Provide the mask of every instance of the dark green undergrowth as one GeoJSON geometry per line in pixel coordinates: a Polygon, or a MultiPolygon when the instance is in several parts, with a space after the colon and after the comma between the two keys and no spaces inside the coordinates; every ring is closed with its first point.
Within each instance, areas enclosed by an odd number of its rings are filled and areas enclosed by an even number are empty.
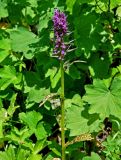
{"type": "Polygon", "coordinates": [[[64,59],[65,79],[65,115],[66,157],[67,160],[121,160],[121,1],[119,0],[42,0],[0,0],[0,160],[50,160],[61,159],[60,117],[60,79],[59,60],[53,56],[53,25],[52,20],[54,8],[64,11],[67,16],[69,31],[72,32],[67,39],[68,42],[74,40],[70,48],[72,51],[67,54],[64,59]]]}

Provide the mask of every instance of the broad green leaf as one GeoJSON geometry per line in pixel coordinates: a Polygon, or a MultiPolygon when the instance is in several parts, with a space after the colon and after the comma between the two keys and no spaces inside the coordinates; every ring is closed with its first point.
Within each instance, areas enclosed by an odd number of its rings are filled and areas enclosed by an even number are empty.
{"type": "Polygon", "coordinates": [[[49,0],[45,1],[44,2],[43,4],[42,0],[39,4],[41,5],[39,5],[39,9],[40,15],[39,14],[40,19],[39,17],[39,22],[38,29],[40,32],[42,31],[46,32],[45,31],[47,32],[48,31],[43,29],[46,29],[48,27],[49,29],[49,19],[51,22],[52,19],[54,7],[56,8],[57,5],[59,0],[47,1],[49,0]]]}
{"type": "Polygon", "coordinates": [[[82,159],[83,160],[101,160],[100,156],[96,153],[92,152],[91,155],[92,156],[87,156],[82,159]]]}
{"type": "Polygon", "coordinates": [[[120,99],[121,95],[121,80],[117,78],[115,78],[112,82],[112,83],[110,87],[111,88],[107,88],[107,87],[103,81],[104,80],[95,79],[93,83],[93,85],[88,85],[85,87],[86,91],[86,93],[84,97],[83,97],[85,101],[89,103],[90,105],[90,113],[99,113],[101,118],[109,117],[111,115],[115,116],[121,119],[121,114],[120,116],[121,110],[121,103],[120,99]]]}
{"type": "Polygon", "coordinates": [[[69,68],[69,71],[66,71],[68,75],[69,74],[73,79],[80,79],[80,71],[73,65],[72,64],[69,68]]]}
{"type": "Polygon", "coordinates": [[[24,78],[24,93],[26,93],[30,92],[33,86],[35,86],[35,84],[39,87],[43,86],[42,85],[42,80],[40,79],[40,75],[35,72],[30,71],[26,71],[28,72],[25,72],[23,76],[24,78]]]}
{"type": "Polygon", "coordinates": [[[27,160],[42,160],[42,156],[39,154],[32,154],[32,156],[31,154],[27,160]]]}
{"type": "Polygon", "coordinates": [[[47,137],[47,132],[44,127],[43,123],[39,123],[37,126],[35,133],[35,134],[37,138],[37,140],[39,140],[43,139],[47,137]]]}
{"type": "Polygon", "coordinates": [[[37,125],[36,129],[35,134],[37,138],[37,140],[41,140],[45,138],[47,138],[48,134],[49,136],[51,132],[49,124],[43,123],[45,122],[41,122],[37,125]]]}
{"type": "Polygon", "coordinates": [[[48,70],[45,76],[47,77],[50,76],[50,79],[52,88],[55,88],[58,82],[59,81],[61,76],[60,69],[59,70],[55,67],[51,68],[53,69],[48,69],[48,70]]]}
{"type": "Polygon", "coordinates": [[[10,41],[11,40],[7,39],[2,38],[4,39],[0,39],[0,62],[2,62],[10,53],[11,48],[10,41]]]}
{"type": "Polygon", "coordinates": [[[41,33],[42,29],[43,29],[48,27],[48,23],[50,19],[49,14],[48,13],[44,14],[44,15],[40,17],[39,22],[39,30],[41,33]]]}
{"type": "Polygon", "coordinates": [[[29,6],[36,7],[38,6],[37,1],[33,0],[27,0],[27,2],[31,5],[29,6]]]}
{"type": "Polygon", "coordinates": [[[47,77],[51,76],[54,77],[55,73],[56,75],[57,69],[56,67],[51,68],[53,69],[48,69],[48,70],[45,76],[47,77]]]}
{"type": "Polygon", "coordinates": [[[108,6],[109,2],[108,4],[109,1],[105,0],[98,0],[100,1],[95,1],[95,5],[97,5],[96,12],[99,13],[105,12],[108,11],[108,6]]]}
{"type": "MultiPolygon", "coordinates": [[[[120,17],[121,18],[121,6],[120,6],[117,8],[116,13],[118,17],[120,17]]],[[[120,22],[120,26],[121,26],[121,22],[120,22]]],[[[121,29],[120,30],[121,31],[121,29]]],[[[121,27],[120,27],[121,28],[121,27]]]]}
{"type": "Polygon", "coordinates": [[[79,106],[83,106],[83,103],[81,98],[79,94],[75,94],[71,100],[71,103],[75,104],[79,106]]]}
{"type": "Polygon", "coordinates": [[[27,29],[22,27],[20,27],[13,30],[8,31],[10,32],[10,35],[12,46],[13,51],[18,52],[23,52],[25,57],[29,59],[31,59],[34,55],[33,51],[34,47],[34,45],[38,40],[38,39],[35,34],[31,32],[27,29]]]}
{"type": "Polygon", "coordinates": [[[27,7],[22,10],[22,11],[25,16],[31,17],[31,20],[29,17],[27,20],[28,24],[31,23],[32,23],[32,18],[33,20],[36,15],[33,9],[31,8],[33,7],[27,7]]]}
{"type": "Polygon", "coordinates": [[[101,7],[99,8],[100,11],[102,9],[103,11],[108,11],[109,9],[114,9],[116,7],[120,6],[121,2],[120,0],[110,0],[109,2],[108,0],[100,0],[100,1],[97,1],[99,7],[101,7]],[[105,5],[105,8],[104,8],[104,5],[105,5]],[[103,4],[105,4],[103,5],[103,4]],[[102,8],[100,9],[100,8],[102,8]],[[106,9],[106,10],[105,10],[106,9]]]}
{"type": "Polygon", "coordinates": [[[5,78],[10,79],[16,76],[16,72],[15,67],[11,66],[4,66],[4,68],[0,68],[0,76],[1,78],[5,78]]]}
{"type": "Polygon", "coordinates": [[[33,153],[36,154],[38,153],[47,145],[47,141],[43,139],[38,141],[37,141],[34,147],[33,153]]]}
{"type": "Polygon", "coordinates": [[[49,90],[48,90],[44,88],[38,88],[35,87],[31,88],[31,89],[28,96],[27,101],[30,102],[34,102],[39,103],[50,93],[49,90]]]}
{"type": "Polygon", "coordinates": [[[110,2],[110,6],[112,10],[114,8],[121,5],[121,1],[119,0],[111,0],[110,2]]]}
{"type": "Polygon", "coordinates": [[[3,90],[7,88],[10,84],[19,84],[21,81],[21,73],[16,73],[16,71],[14,67],[12,66],[7,66],[5,64],[3,68],[0,68],[0,78],[1,76],[0,82],[0,86],[1,90],[3,90]]]}
{"type": "Polygon", "coordinates": [[[70,136],[74,136],[89,132],[89,129],[87,125],[88,119],[85,119],[81,114],[83,110],[83,108],[81,106],[71,105],[71,108],[67,110],[66,118],[67,120],[66,124],[67,123],[66,127],[69,129],[70,129],[70,136]]]}
{"type": "Polygon", "coordinates": [[[11,144],[8,149],[4,152],[0,152],[0,160],[16,160],[15,152],[13,146],[11,144]]]}
{"type": "Polygon", "coordinates": [[[19,116],[20,120],[24,122],[31,130],[35,130],[38,122],[42,119],[42,115],[38,112],[34,111],[29,111],[31,112],[23,113],[23,112],[19,114],[19,116]]]}
{"type": "Polygon", "coordinates": [[[33,22],[36,18],[35,8],[39,7],[38,6],[38,5],[37,1],[33,0],[26,0],[27,3],[25,8],[23,8],[22,12],[25,17],[26,17],[26,21],[27,25],[29,24],[33,24],[33,22]]]}
{"type": "Polygon", "coordinates": [[[91,132],[98,130],[99,130],[98,124],[99,125],[98,115],[94,114],[93,115],[89,115],[87,109],[85,112],[81,98],[79,95],[77,95],[73,97],[72,100],[70,98],[70,102],[68,101],[70,105],[70,108],[69,105],[67,105],[67,100],[65,103],[68,107],[66,110],[66,126],[70,131],[70,136],[75,136],[86,133],[91,132]]]}
{"type": "Polygon", "coordinates": [[[52,88],[55,88],[57,84],[60,79],[61,75],[60,70],[58,70],[56,74],[55,73],[54,77],[52,77],[50,76],[52,88]]]}
{"type": "Polygon", "coordinates": [[[76,7],[75,9],[75,13],[74,11],[75,16],[74,21],[75,28],[74,35],[76,40],[75,42],[78,48],[76,51],[76,54],[79,55],[80,55],[81,51],[84,51],[87,56],[89,55],[90,51],[94,51],[98,50],[100,42],[101,42],[101,35],[99,34],[102,30],[103,29],[101,25],[101,23],[96,23],[99,19],[98,15],[94,12],[91,12],[87,14],[83,14],[83,13],[80,14],[81,11],[76,12],[76,7]]]}
{"type": "Polygon", "coordinates": [[[73,6],[76,1],[77,0],[73,0],[69,1],[71,0],[66,0],[67,7],[67,11],[69,11],[72,15],[73,6]]]}
{"type": "Polygon", "coordinates": [[[106,54],[101,57],[100,58],[99,54],[94,54],[96,53],[92,54],[91,55],[89,62],[89,69],[92,77],[99,78],[106,78],[108,76],[109,72],[110,60],[108,54],[106,54]]]}
{"type": "Polygon", "coordinates": [[[0,19],[3,18],[7,17],[8,16],[7,3],[6,1],[0,0],[0,19]]]}
{"type": "Polygon", "coordinates": [[[78,2],[78,5],[85,3],[89,3],[95,0],[66,0],[67,10],[68,11],[69,11],[71,15],[72,13],[74,4],[76,3],[74,2],[78,2]]]}

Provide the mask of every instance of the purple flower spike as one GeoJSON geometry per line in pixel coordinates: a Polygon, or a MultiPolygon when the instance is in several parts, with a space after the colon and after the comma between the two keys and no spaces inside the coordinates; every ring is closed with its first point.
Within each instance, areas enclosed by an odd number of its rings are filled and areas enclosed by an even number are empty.
{"type": "Polygon", "coordinates": [[[68,29],[67,24],[66,15],[62,12],[61,12],[57,9],[55,9],[53,18],[54,28],[55,45],[54,50],[54,55],[57,55],[59,59],[63,59],[67,48],[64,42],[64,37],[67,33],[68,29]]]}

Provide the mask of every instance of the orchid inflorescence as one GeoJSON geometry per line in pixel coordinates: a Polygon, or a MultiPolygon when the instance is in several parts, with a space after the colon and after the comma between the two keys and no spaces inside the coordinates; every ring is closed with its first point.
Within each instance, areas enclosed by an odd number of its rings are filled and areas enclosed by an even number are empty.
{"type": "Polygon", "coordinates": [[[67,46],[64,41],[64,36],[67,35],[68,29],[67,23],[66,16],[63,12],[61,12],[57,9],[55,9],[54,12],[53,20],[54,26],[54,34],[55,42],[54,51],[54,55],[58,56],[59,59],[64,59],[64,57],[66,53],[67,46]]]}

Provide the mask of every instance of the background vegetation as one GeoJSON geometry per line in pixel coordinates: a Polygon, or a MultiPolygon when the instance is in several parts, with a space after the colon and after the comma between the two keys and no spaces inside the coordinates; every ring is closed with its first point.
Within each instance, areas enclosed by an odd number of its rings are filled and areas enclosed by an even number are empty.
{"type": "Polygon", "coordinates": [[[66,113],[65,117],[66,123],[66,150],[67,160],[99,160],[103,159],[110,160],[119,160],[121,157],[121,63],[121,0],[42,0],[0,0],[0,151],[0,160],[53,160],[61,157],[60,134],[60,79],[59,60],[53,57],[53,25],[52,20],[53,12],[56,7],[62,11],[64,11],[67,16],[69,28],[71,35],[67,38],[67,42],[74,40],[70,48],[73,51],[66,54],[64,61],[65,75],[65,109],[66,113]]]}

